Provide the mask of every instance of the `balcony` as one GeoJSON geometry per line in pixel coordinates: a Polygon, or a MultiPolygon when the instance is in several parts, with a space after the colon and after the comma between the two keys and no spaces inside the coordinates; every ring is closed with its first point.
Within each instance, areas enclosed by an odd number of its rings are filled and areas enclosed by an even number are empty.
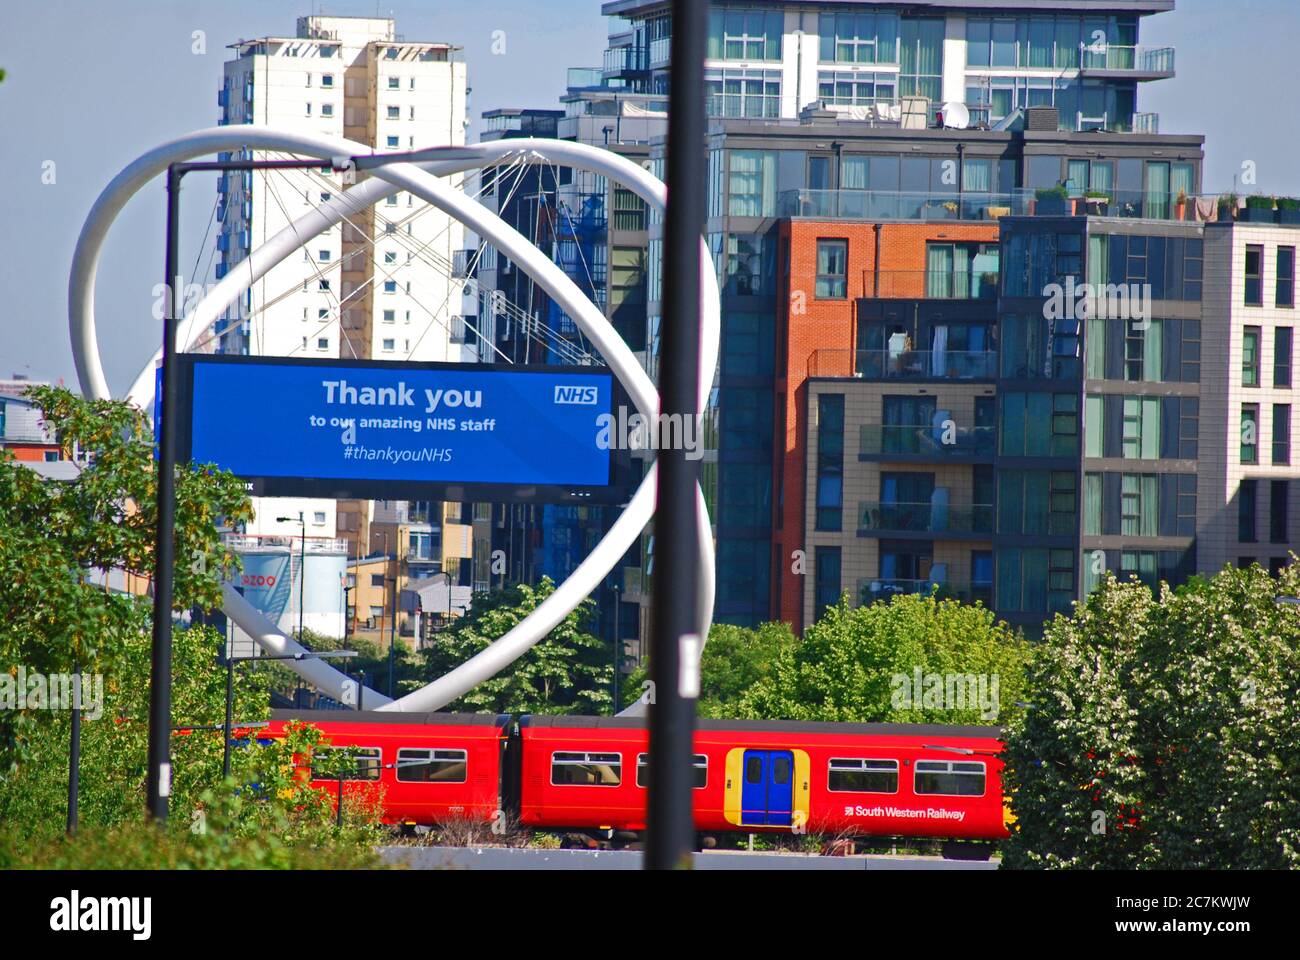
{"type": "Polygon", "coordinates": [[[981,603],[987,607],[992,607],[993,587],[992,583],[953,583],[930,580],[906,580],[875,578],[865,578],[858,581],[857,592],[859,603],[865,605],[888,600],[894,596],[905,595],[935,596],[938,600],[953,599],[966,604],[981,603]]]}
{"type": "Polygon", "coordinates": [[[1149,80],[1167,79],[1175,76],[1176,52],[1174,47],[1154,47],[1110,44],[1098,49],[1085,44],[1081,45],[1080,76],[1085,78],[1104,79],[1149,80]]]}
{"type": "Polygon", "coordinates": [[[975,257],[975,266],[967,259],[959,267],[939,270],[887,271],[864,270],[861,277],[864,296],[873,299],[916,299],[935,300],[996,301],[999,289],[998,254],[992,254],[986,257],[975,257]]]}
{"type": "Polygon", "coordinates": [[[647,47],[629,46],[620,46],[606,49],[603,56],[602,72],[605,77],[615,78],[646,73],[649,67],[649,53],[647,47]]]}
{"type": "Polygon", "coordinates": [[[468,279],[474,277],[477,272],[477,265],[474,261],[478,254],[478,249],[461,249],[453,251],[452,259],[452,269],[451,274],[453,279],[468,279]]]}
{"type": "Polygon", "coordinates": [[[995,509],[994,505],[955,506],[931,503],[861,502],[858,509],[858,536],[863,537],[910,535],[931,538],[986,538],[992,535],[995,509]]]}
{"type": "Polygon", "coordinates": [[[707,95],[706,106],[707,117],[719,118],[779,119],[781,115],[781,96],[776,94],[757,94],[712,92],[707,95]]]}
{"type": "Polygon", "coordinates": [[[837,190],[798,189],[781,192],[776,200],[778,217],[826,220],[888,221],[990,221],[1005,216],[1030,214],[1035,191],[1020,190],[1004,193],[921,193],[843,189],[837,190]]]}
{"type": "Polygon", "coordinates": [[[882,380],[916,381],[937,380],[995,380],[998,372],[998,352],[991,350],[984,351],[910,350],[896,351],[888,348],[880,350],[823,349],[815,351],[809,361],[807,375],[814,378],[854,378],[877,381],[882,380]]]}
{"type": "Polygon", "coordinates": [[[649,68],[656,68],[665,67],[669,64],[671,56],[671,37],[665,37],[650,41],[649,50],[649,68]]]}
{"type": "Polygon", "coordinates": [[[992,461],[996,447],[996,427],[946,427],[932,424],[911,426],[868,424],[860,428],[859,460],[958,462],[992,461]]]}

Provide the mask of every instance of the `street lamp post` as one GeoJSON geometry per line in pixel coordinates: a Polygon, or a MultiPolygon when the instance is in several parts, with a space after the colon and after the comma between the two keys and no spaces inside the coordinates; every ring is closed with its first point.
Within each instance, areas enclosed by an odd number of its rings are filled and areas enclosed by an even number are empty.
{"type": "MultiPolygon", "coordinates": [[[[298,638],[303,639],[305,627],[304,617],[305,603],[305,528],[305,513],[300,511],[297,520],[301,527],[300,548],[299,590],[300,596],[298,624],[298,638]]],[[[277,522],[284,523],[296,522],[293,517],[277,517],[277,522]]]]}
{"type": "Polygon", "coordinates": [[[386,578],[392,585],[392,621],[390,625],[390,644],[388,660],[388,694],[391,700],[394,696],[395,647],[397,632],[396,628],[398,609],[397,577],[386,578]]]}

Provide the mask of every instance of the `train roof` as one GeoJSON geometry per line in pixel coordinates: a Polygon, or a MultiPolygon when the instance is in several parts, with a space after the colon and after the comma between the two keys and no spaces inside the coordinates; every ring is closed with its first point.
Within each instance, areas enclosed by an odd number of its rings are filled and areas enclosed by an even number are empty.
{"type": "Polygon", "coordinates": [[[404,712],[385,711],[309,710],[280,709],[271,711],[271,720],[286,721],[296,720],[309,723],[330,722],[406,725],[482,726],[502,728],[510,724],[511,718],[509,714],[470,713],[404,712]]]}
{"type": "MultiPolygon", "coordinates": [[[[936,736],[1000,739],[1003,733],[998,726],[832,722],[775,720],[697,719],[697,729],[711,731],[841,734],[909,736],[936,736]]],[[[589,717],[566,715],[524,715],[518,720],[521,727],[547,728],[632,729],[647,727],[647,719],[642,717],[589,717]]]]}

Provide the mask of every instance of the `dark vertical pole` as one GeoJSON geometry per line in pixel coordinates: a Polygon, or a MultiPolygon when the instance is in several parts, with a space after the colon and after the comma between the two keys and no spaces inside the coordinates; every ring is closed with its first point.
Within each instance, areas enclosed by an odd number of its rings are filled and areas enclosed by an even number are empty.
{"type": "Polygon", "coordinates": [[[74,663],[73,668],[73,701],[71,719],[67,815],[67,832],[69,836],[76,835],[79,812],[79,773],[82,693],[81,678],[74,663]]]}
{"type": "Polygon", "coordinates": [[[390,627],[390,643],[388,671],[388,695],[390,699],[394,697],[395,647],[397,633],[396,626],[398,603],[398,597],[397,588],[398,582],[395,576],[392,581],[393,585],[392,592],[392,605],[394,613],[390,627]]]}
{"type": "MultiPolygon", "coordinates": [[[[685,674],[696,666],[682,661],[686,638],[699,630],[697,493],[699,459],[688,459],[686,449],[662,449],[658,451],[657,554],[653,588],[652,701],[649,708],[650,774],[645,865],[650,869],[686,868],[694,842],[691,754],[695,713],[694,699],[683,695],[685,674]]],[[[704,62],[708,4],[702,0],[673,0],[667,174],[669,193],[663,248],[663,313],[659,388],[661,412],[682,418],[683,435],[699,441],[696,424],[699,371],[700,244],[705,221],[704,62]]]]}
{"type": "Polygon", "coordinates": [[[233,718],[233,696],[234,662],[230,646],[227,645],[227,666],[223,757],[223,779],[229,777],[231,773],[231,738],[233,718]]]}
{"type": "Polygon", "coordinates": [[[301,642],[305,634],[305,578],[306,574],[305,567],[305,512],[300,512],[301,537],[300,554],[300,569],[299,573],[300,581],[299,628],[299,641],[301,642]]]}
{"type": "Polygon", "coordinates": [[[179,269],[179,195],[183,172],[173,165],[167,169],[167,232],[165,262],[168,305],[163,326],[161,438],[157,467],[157,523],[156,527],[147,784],[147,803],[149,815],[161,824],[166,822],[171,784],[170,753],[173,577],[176,445],[178,398],[175,352],[175,334],[181,301],[177,280],[179,269]]]}
{"type": "Polygon", "coordinates": [[[619,673],[621,657],[621,632],[620,628],[621,596],[620,586],[616,583],[613,588],[615,601],[614,608],[614,636],[613,665],[614,669],[613,682],[613,707],[612,714],[616,715],[619,711],[619,673]]]}

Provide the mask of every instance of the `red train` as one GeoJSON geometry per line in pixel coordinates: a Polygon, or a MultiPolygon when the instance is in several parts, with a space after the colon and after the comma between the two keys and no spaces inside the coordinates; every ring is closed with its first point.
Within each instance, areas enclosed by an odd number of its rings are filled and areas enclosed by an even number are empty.
{"type": "MultiPolygon", "coordinates": [[[[695,823],[700,834],[770,832],[991,841],[1007,837],[998,728],[977,727],[766,721],[700,720],[695,736],[695,823]]],[[[331,744],[361,750],[354,779],[383,784],[386,823],[429,826],[460,818],[488,822],[507,814],[530,828],[616,836],[645,830],[648,731],[642,719],[599,717],[438,714],[320,711],[275,711],[266,736],[279,736],[290,719],[316,724],[331,744]]],[[[316,785],[333,790],[337,781],[320,780],[316,785]]]]}

